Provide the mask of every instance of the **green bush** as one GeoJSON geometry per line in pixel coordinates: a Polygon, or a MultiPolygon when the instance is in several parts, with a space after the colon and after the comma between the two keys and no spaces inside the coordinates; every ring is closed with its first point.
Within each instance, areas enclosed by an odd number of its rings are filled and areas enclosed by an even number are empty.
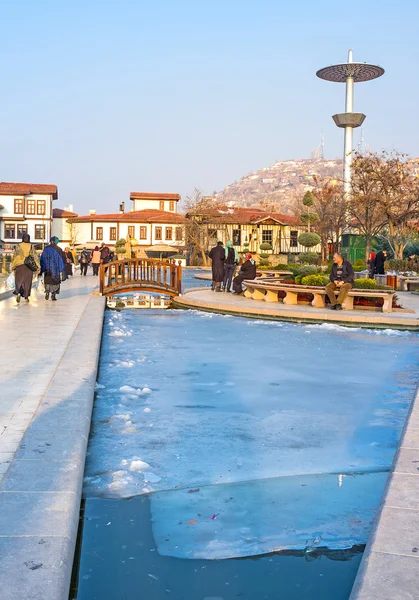
{"type": "Polygon", "coordinates": [[[263,251],[272,250],[272,246],[271,243],[267,242],[260,244],[260,249],[263,251]]]}
{"type": "Polygon", "coordinates": [[[299,273],[303,276],[312,275],[317,274],[321,272],[321,268],[317,266],[313,265],[301,265],[299,268],[299,273]]]}
{"type": "Polygon", "coordinates": [[[273,270],[284,271],[288,271],[292,269],[289,267],[294,267],[294,265],[289,265],[280,263],[273,267],[273,270]]]}
{"type": "Polygon", "coordinates": [[[267,259],[269,258],[269,254],[265,253],[261,253],[260,256],[261,259],[267,259]]]}
{"type": "Polygon", "coordinates": [[[354,288],[361,289],[377,289],[377,284],[375,280],[376,279],[362,278],[358,278],[360,279],[355,279],[354,284],[354,288]]]}
{"type": "Polygon", "coordinates": [[[324,275],[318,274],[312,274],[314,275],[310,275],[302,277],[301,282],[303,285],[325,287],[330,281],[328,277],[324,275]]]}
{"type": "Polygon", "coordinates": [[[353,263],[353,267],[354,271],[358,272],[367,270],[367,266],[364,260],[360,259],[358,259],[353,263]]]}
{"type": "Polygon", "coordinates": [[[301,275],[297,275],[295,278],[295,283],[297,284],[301,284],[301,283],[303,276],[301,275]]]}
{"type": "Polygon", "coordinates": [[[317,233],[311,232],[303,232],[305,233],[301,233],[298,239],[299,244],[303,246],[308,248],[313,247],[319,244],[321,240],[319,235],[317,233]]]}
{"type": "Polygon", "coordinates": [[[300,263],[307,264],[317,264],[319,259],[319,254],[315,252],[311,252],[307,251],[309,252],[304,252],[299,254],[298,259],[300,263]]]}

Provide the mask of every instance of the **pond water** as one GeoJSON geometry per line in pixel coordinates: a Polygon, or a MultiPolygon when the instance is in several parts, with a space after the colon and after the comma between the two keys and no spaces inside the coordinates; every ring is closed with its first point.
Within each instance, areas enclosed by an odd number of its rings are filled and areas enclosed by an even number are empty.
{"type": "Polygon", "coordinates": [[[416,333],[360,330],[330,325],[296,325],[239,318],[188,311],[128,311],[106,313],[96,401],[86,467],[80,557],[76,565],[73,597],[79,600],[152,598],[205,599],[314,599],[347,600],[371,526],[417,382],[419,352],[416,333]]]}

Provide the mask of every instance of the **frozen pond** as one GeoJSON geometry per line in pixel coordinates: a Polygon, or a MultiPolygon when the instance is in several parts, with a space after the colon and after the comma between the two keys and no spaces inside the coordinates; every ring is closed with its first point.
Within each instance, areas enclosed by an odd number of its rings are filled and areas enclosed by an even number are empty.
{"type": "Polygon", "coordinates": [[[103,340],[99,382],[87,462],[84,497],[126,498],[149,493],[155,540],[159,554],[181,558],[212,559],[259,555],[281,549],[301,550],[310,547],[346,548],[365,543],[417,382],[418,347],[416,335],[408,332],[356,330],[333,326],[292,325],[181,311],[149,312],[128,311],[107,313],[103,340]]]}

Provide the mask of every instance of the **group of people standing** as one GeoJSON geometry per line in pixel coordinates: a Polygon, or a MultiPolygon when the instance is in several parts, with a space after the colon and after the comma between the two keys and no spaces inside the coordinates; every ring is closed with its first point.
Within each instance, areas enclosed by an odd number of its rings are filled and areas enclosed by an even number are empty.
{"type": "Polygon", "coordinates": [[[223,242],[219,241],[216,246],[211,249],[209,256],[212,262],[212,290],[219,292],[231,292],[231,286],[233,286],[233,292],[239,295],[243,293],[242,286],[242,281],[255,279],[256,275],[256,264],[252,257],[252,253],[246,253],[237,275],[235,277],[236,270],[240,262],[240,258],[237,251],[233,246],[232,241],[228,241],[224,249],[223,242]]]}
{"type": "Polygon", "coordinates": [[[78,260],[82,275],[86,276],[89,263],[93,268],[93,275],[98,275],[100,264],[110,262],[112,258],[112,254],[109,248],[103,244],[100,249],[97,245],[91,254],[85,247],[78,256],[68,247],[63,250],[58,246],[59,240],[56,236],[52,236],[49,243],[44,249],[39,259],[30,239],[30,235],[25,232],[22,236],[22,242],[18,244],[15,250],[11,267],[15,277],[15,287],[14,292],[18,304],[22,298],[28,303],[31,293],[34,275],[42,276],[45,290],[45,299],[55,301],[60,292],[61,283],[73,275],[73,267],[78,260]]]}

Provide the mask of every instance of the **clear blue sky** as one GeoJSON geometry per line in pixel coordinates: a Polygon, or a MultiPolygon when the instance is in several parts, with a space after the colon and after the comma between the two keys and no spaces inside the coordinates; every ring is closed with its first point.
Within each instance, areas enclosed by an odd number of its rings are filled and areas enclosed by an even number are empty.
{"type": "Polygon", "coordinates": [[[342,133],[333,123],[330,115],[344,110],[344,86],[319,80],[314,73],[321,67],[346,60],[348,48],[353,47],[355,61],[378,63],[387,70],[383,78],[355,86],[355,109],[367,114],[364,129],[365,141],[375,150],[394,148],[418,156],[419,131],[417,109],[419,95],[417,25],[419,21],[418,0],[353,0],[351,10],[345,10],[345,3],[328,0],[126,0],[23,0],[3,2],[1,10],[2,30],[0,42],[1,92],[0,180],[56,183],[59,187],[58,207],[72,202],[80,214],[91,208],[112,212],[123,199],[129,207],[129,191],[191,192],[195,186],[207,193],[218,190],[249,172],[281,159],[308,157],[324,131],[326,158],[342,155],[342,133]]]}

